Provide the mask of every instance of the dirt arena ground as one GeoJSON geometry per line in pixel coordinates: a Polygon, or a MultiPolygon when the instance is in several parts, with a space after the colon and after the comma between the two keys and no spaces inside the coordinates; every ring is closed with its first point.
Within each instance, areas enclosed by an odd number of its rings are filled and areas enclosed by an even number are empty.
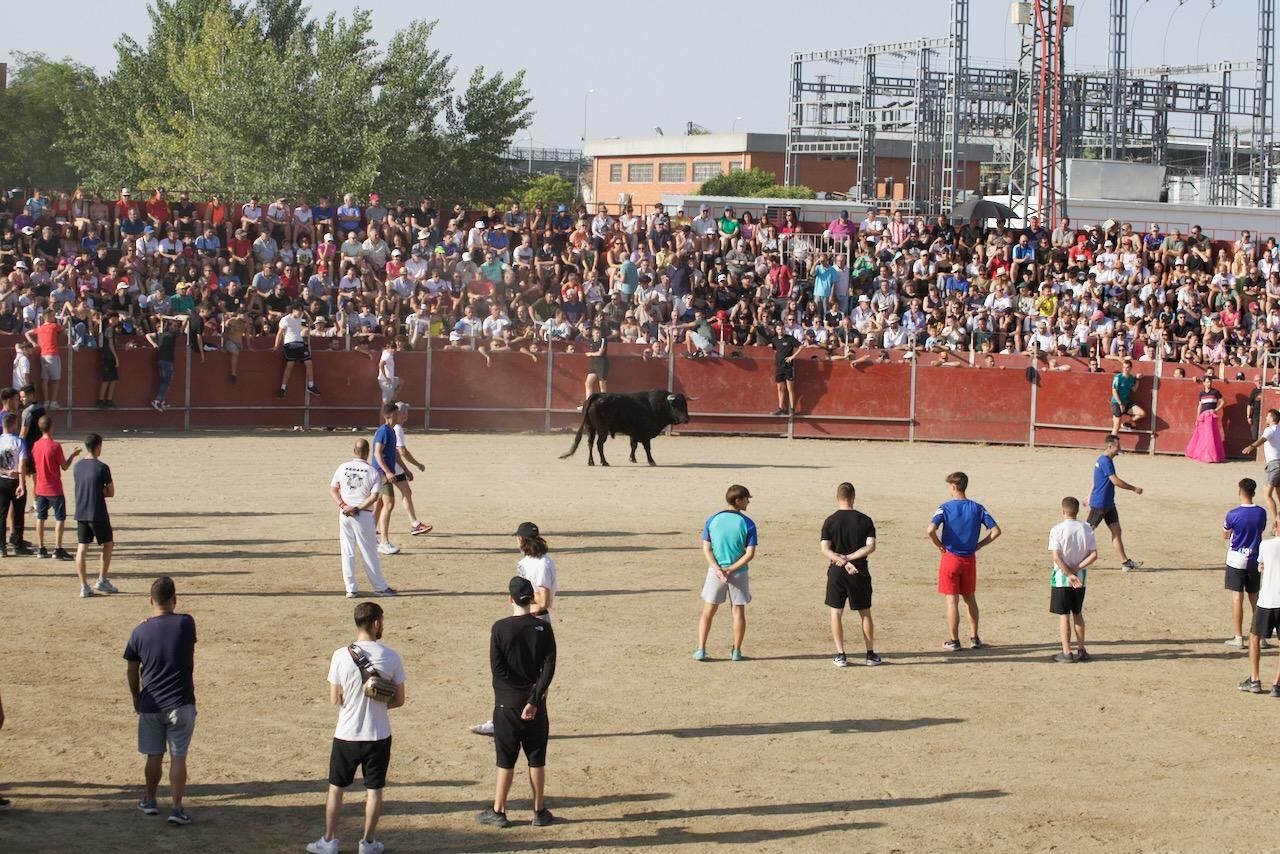
{"type": "MultiPolygon", "coordinates": [[[[1130,550],[1150,571],[1122,575],[1109,549],[1090,577],[1086,614],[1095,664],[1052,665],[1057,619],[1047,613],[1049,561],[1044,542],[1062,494],[1087,495],[1093,452],[990,447],[683,437],[656,440],[657,469],[625,463],[625,445],[610,444],[614,468],[586,468],[585,454],[560,462],[567,436],[412,435],[429,473],[414,484],[436,535],[399,539],[405,551],[383,565],[404,595],[388,606],[386,641],[405,656],[409,702],[393,714],[394,756],[381,835],[389,851],[701,850],[732,843],[753,850],[1033,850],[1218,851],[1254,847],[1267,831],[1280,701],[1238,693],[1247,655],[1225,649],[1230,603],[1222,588],[1220,524],[1239,477],[1261,475],[1260,463],[1202,466],[1178,458],[1120,457],[1119,474],[1147,491],[1119,496],[1130,550]],[[559,568],[561,597],[554,616],[561,657],[552,696],[548,804],[563,821],[550,828],[530,827],[527,781],[518,775],[508,831],[477,827],[471,816],[492,796],[492,742],[466,730],[490,711],[487,627],[507,612],[504,590],[517,558],[508,535],[526,517],[541,524],[559,568]],[[858,506],[876,519],[881,543],[872,563],[881,668],[833,669],[817,534],[841,479],[858,485],[858,506]],[[980,558],[979,591],[987,651],[944,654],[943,600],[935,593],[936,555],[922,531],[945,491],[942,476],[960,467],[972,475],[971,496],[987,505],[1007,533],[980,558]],[[728,613],[713,626],[712,663],[691,661],[703,572],[697,533],[732,481],[749,486],[760,534],[744,663],[728,663],[728,613]]],[[[351,638],[351,603],[342,598],[335,515],[326,491],[333,468],[349,456],[352,434],[109,436],[103,455],[116,476],[117,596],[80,601],[69,566],[25,557],[0,563],[5,724],[0,736],[0,792],[15,803],[0,818],[0,851],[297,851],[319,835],[334,709],[325,702],[328,656],[351,638]],[[191,756],[190,828],[174,828],[135,811],[142,774],[120,652],[133,625],[147,615],[146,586],[161,572],[176,577],[182,609],[196,617],[198,725],[191,756]]],[[[349,795],[339,837],[354,852],[363,793],[358,783],[349,795]]],[[[854,621],[845,619],[851,655],[862,650],[854,621]]]]}

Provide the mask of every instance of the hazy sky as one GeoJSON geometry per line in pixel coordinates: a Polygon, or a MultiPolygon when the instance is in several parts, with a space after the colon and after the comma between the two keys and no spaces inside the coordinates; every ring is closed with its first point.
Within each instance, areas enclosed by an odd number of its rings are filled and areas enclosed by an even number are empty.
{"type": "MultiPolygon", "coordinates": [[[[651,135],[655,125],[678,135],[690,120],[717,132],[735,129],[781,133],[785,119],[790,52],[947,35],[948,0],[921,0],[900,4],[867,0],[713,3],[674,4],[643,13],[633,4],[585,4],[548,0],[539,4],[498,0],[475,5],[407,0],[369,0],[379,43],[413,17],[439,18],[434,46],[451,54],[462,75],[479,65],[508,72],[524,68],[536,112],[531,134],[537,146],[577,146],[582,133],[585,93],[594,88],[586,109],[589,137],[651,135]],[[888,13],[901,8],[905,17],[888,13]]],[[[1257,0],[1191,0],[1131,0],[1130,67],[1253,59],[1256,51],[1257,0]]],[[[142,41],[150,26],[144,0],[60,0],[50,3],[5,4],[5,26],[0,29],[0,60],[22,50],[40,51],[58,59],[67,55],[104,73],[115,64],[114,39],[125,32],[142,41]]],[[[1006,0],[972,0],[971,55],[975,61],[1015,60],[1018,32],[1009,23],[1006,0]]],[[[1067,64],[1104,68],[1109,0],[1075,0],[1077,28],[1068,34],[1067,64]]],[[[350,13],[351,4],[317,0],[312,5],[315,16],[350,13]]]]}

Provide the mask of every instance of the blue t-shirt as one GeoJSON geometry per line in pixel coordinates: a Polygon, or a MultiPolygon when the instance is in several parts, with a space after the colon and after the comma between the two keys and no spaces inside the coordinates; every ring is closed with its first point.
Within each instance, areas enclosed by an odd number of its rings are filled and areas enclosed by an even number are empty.
{"type": "Polygon", "coordinates": [[[959,556],[968,556],[974,554],[984,526],[989,529],[996,527],[996,523],[983,505],[968,499],[952,499],[940,505],[931,519],[932,524],[942,526],[941,541],[945,550],[959,556]]]}
{"type": "MultiPolygon", "coordinates": [[[[731,565],[743,556],[747,547],[757,545],[757,532],[755,524],[750,518],[739,512],[731,510],[722,510],[710,517],[705,524],[702,534],[702,540],[710,542],[713,555],[719,565],[723,567],[731,565]]],[[[745,565],[736,571],[745,572],[749,567],[745,565]]]]}
{"type": "Polygon", "coordinates": [[[814,269],[813,276],[813,289],[814,299],[825,300],[831,293],[838,277],[838,271],[832,266],[819,266],[814,269]]]}
{"type": "Polygon", "coordinates": [[[1093,484],[1089,500],[1089,508],[1103,511],[1111,509],[1115,504],[1115,486],[1109,478],[1116,473],[1113,459],[1104,453],[1096,460],[1093,472],[1093,484]]]}
{"type": "Polygon", "coordinates": [[[381,458],[386,467],[385,472],[375,464],[375,468],[379,468],[379,473],[385,477],[387,472],[395,473],[396,467],[396,436],[392,427],[384,423],[377,430],[374,437],[374,445],[382,443],[381,458]]]}
{"type": "Polygon", "coordinates": [[[1265,509],[1253,504],[1246,504],[1235,507],[1226,514],[1223,530],[1231,532],[1227,562],[1228,566],[1239,568],[1252,568],[1257,567],[1260,543],[1266,528],[1267,516],[1265,509]]]}
{"type": "Polygon", "coordinates": [[[169,613],[149,618],[134,628],[124,651],[124,660],[140,663],[141,689],[139,712],[144,713],[166,712],[195,703],[193,671],[194,667],[194,647],[197,639],[195,621],[190,615],[169,613]]]}

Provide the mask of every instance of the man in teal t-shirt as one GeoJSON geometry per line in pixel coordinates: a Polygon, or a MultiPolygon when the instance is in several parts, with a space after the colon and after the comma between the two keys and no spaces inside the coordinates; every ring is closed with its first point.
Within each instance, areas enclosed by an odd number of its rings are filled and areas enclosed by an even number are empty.
{"type": "Polygon", "coordinates": [[[1134,430],[1134,422],[1138,421],[1146,414],[1144,410],[1132,403],[1132,393],[1138,382],[1138,377],[1132,373],[1132,362],[1126,358],[1122,363],[1122,372],[1113,376],[1110,406],[1113,422],[1112,434],[1117,434],[1122,427],[1134,430]]]}
{"type": "Polygon", "coordinates": [[[699,624],[698,646],[693,655],[694,660],[706,661],[705,647],[713,618],[719,606],[729,599],[733,615],[733,644],[730,655],[732,661],[742,661],[741,648],[746,629],[745,606],[751,601],[748,578],[749,563],[756,551],[757,533],[755,523],[744,513],[752,497],[746,487],[736,484],[729,487],[726,494],[727,508],[711,516],[705,524],[702,534],[703,551],[708,567],[701,595],[704,605],[699,624]]]}

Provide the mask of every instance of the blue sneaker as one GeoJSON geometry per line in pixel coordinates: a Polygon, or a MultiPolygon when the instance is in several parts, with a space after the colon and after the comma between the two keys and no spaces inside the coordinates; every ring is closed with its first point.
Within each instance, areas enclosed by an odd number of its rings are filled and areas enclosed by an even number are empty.
{"type": "Polygon", "coordinates": [[[739,661],[743,660],[743,656],[738,648],[731,649],[730,658],[731,661],[739,661]]]}
{"type": "Polygon", "coordinates": [[[189,825],[192,821],[189,815],[184,810],[178,809],[172,811],[167,819],[168,823],[181,826],[189,825]]]}
{"type": "Polygon", "coordinates": [[[706,654],[704,648],[699,648],[695,650],[692,656],[693,660],[698,661],[704,661],[706,658],[706,654]]]}
{"type": "Polygon", "coordinates": [[[153,816],[158,814],[158,807],[155,800],[149,800],[145,798],[139,801],[138,806],[139,811],[146,815],[153,816]]]}

